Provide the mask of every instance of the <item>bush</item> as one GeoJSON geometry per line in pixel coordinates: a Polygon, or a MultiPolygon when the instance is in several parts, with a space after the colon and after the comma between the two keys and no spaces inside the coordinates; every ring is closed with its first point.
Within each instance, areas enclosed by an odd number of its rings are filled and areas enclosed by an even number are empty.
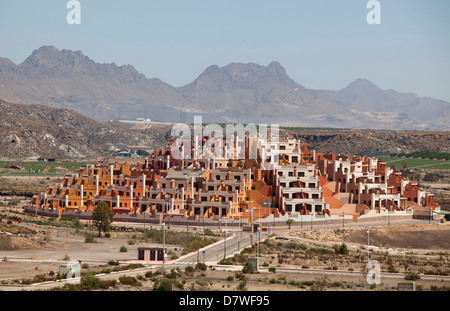
{"type": "Polygon", "coordinates": [[[288,242],[284,244],[284,247],[290,249],[299,249],[306,250],[307,248],[307,246],[303,244],[294,242],[288,242]]]}
{"type": "Polygon", "coordinates": [[[173,288],[176,287],[177,282],[176,281],[176,280],[165,278],[164,277],[161,281],[157,280],[156,281],[153,287],[153,290],[156,291],[173,291],[173,288]]]}
{"type": "Polygon", "coordinates": [[[185,272],[188,273],[192,273],[196,270],[191,266],[187,266],[186,268],[185,266],[185,272]]]}
{"type": "Polygon", "coordinates": [[[413,272],[410,272],[406,274],[404,279],[407,280],[416,280],[420,279],[420,277],[417,273],[413,272]]]}
{"type": "Polygon", "coordinates": [[[80,284],[65,284],[64,289],[67,290],[73,291],[74,290],[83,290],[102,289],[106,289],[110,287],[115,287],[117,283],[117,281],[115,280],[103,281],[91,274],[86,274],[85,276],[81,277],[80,284]]]}
{"type": "Polygon", "coordinates": [[[323,254],[333,254],[334,252],[328,249],[322,248],[311,248],[306,251],[310,253],[323,254]]]}
{"type": "Polygon", "coordinates": [[[200,262],[196,264],[195,269],[204,271],[208,268],[207,267],[205,263],[200,263],[200,262]]]}
{"type": "Polygon", "coordinates": [[[137,286],[141,286],[142,284],[135,278],[137,277],[127,276],[121,276],[119,279],[120,283],[124,285],[137,286]]]}
{"type": "Polygon", "coordinates": [[[242,280],[236,288],[237,290],[241,291],[245,291],[247,290],[246,285],[247,285],[247,281],[243,280],[243,282],[242,280]]]}
{"type": "Polygon", "coordinates": [[[121,246],[120,248],[120,252],[127,252],[128,250],[125,246],[121,246]]]}
{"type": "Polygon", "coordinates": [[[107,264],[111,266],[118,266],[119,264],[119,262],[114,260],[109,260],[107,264]]]}
{"type": "Polygon", "coordinates": [[[244,266],[242,270],[243,273],[247,273],[251,274],[254,273],[255,268],[251,263],[247,262],[244,266]]]}
{"type": "Polygon", "coordinates": [[[267,270],[270,272],[276,273],[274,272],[276,272],[276,268],[275,267],[271,267],[267,270]]]}
{"type": "Polygon", "coordinates": [[[333,247],[336,254],[347,255],[349,254],[349,251],[347,245],[344,243],[343,242],[340,246],[336,244],[333,247]]]}
{"type": "Polygon", "coordinates": [[[91,233],[87,233],[85,236],[85,243],[96,243],[95,236],[91,233]]]}
{"type": "Polygon", "coordinates": [[[235,263],[229,258],[225,258],[221,260],[220,259],[219,264],[224,265],[232,265],[235,263]]]}

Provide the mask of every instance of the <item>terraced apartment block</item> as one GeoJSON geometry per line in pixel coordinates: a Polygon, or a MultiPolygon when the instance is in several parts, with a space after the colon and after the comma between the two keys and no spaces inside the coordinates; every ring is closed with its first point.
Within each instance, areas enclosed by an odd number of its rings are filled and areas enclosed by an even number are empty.
{"type": "Polygon", "coordinates": [[[58,183],[32,198],[27,208],[36,212],[51,211],[61,213],[65,211],[92,211],[100,201],[107,202],[115,214],[175,215],[199,219],[218,219],[225,218],[255,220],[272,215],[276,218],[288,214],[312,215],[316,216],[351,215],[355,219],[371,211],[439,210],[439,205],[434,202],[433,195],[419,188],[417,184],[402,177],[400,172],[388,168],[384,162],[372,157],[325,154],[317,153],[296,139],[262,140],[246,137],[218,143],[210,148],[195,149],[195,146],[206,146],[209,137],[194,137],[191,141],[190,150],[184,150],[185,143],[179,149],[182,157],[173,155],[177,141],[170,141],[166,149],[155,151],[142,162],[134,166],[128,164],[108,163],[91,164],[80,168],[78,173],[66,176],[58,183]],[[225,152],[218,153],[216,148],[224,148],[225,152]]]}

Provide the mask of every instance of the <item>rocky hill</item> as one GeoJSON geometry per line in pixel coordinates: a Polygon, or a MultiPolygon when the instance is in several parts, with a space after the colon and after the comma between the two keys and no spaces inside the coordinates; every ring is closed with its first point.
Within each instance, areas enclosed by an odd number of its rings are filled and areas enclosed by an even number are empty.
{"type": "Polygon", "coordinates": [[[78,160],[96,158],[106,154],[109,149],[122,148],[131,145],[148,145],[157,147],[166,143],[165,131],[140,132],[132,131],[124,126],[120,127],[102,123],[88,118],[70,109],[59,109],[38,105],[29,105],[15,104],[0,100],[0,159],[22,159],[51,158],[74,159],[78,160]]]}
{"type": "MultiPolygon", "coordinates": [[[[31,105],[15,104],[0,100],[0,159],[21,160],[41,158],[55,158],[81,160],[91,160],[107,155],[109,149],[124,148],[130,145],[149,145],[156,148],[165,146],[170,138],[171,125],[156,125],[146,126],[141,129],[126,123],[116,122],[102,123],[84,116],[70,109],[64,109],[52,108],[41,105],[31,105]]],[[[294,137],[309,143],[311,149],[321,152],[359,154],[379,156],[393,153],[429,150],[444,152],[450,151],[450,132],[397,131],[379,130],[341,130],[284,129],[280,130],[281,136],[294,137]]]]}
{"type": "Polygon", "coordinates": [[[309,143],[309,148],[323,153],[344,154],[356,155],[360,154],[368,156],[386,156],[392,153],[423,151],[429,150],[441,152],[448,152],[450,149],[450,131],[437,132],[409,131],[365,130],[306,130],[282,130],[280,133],[285,136],[298,138],[303,142],[309,143]]]}
{"type": "Polygon", "coordinates": [[[209,67],[191,83],[181,87],[174,87],[156,78],[147,78],[130,65],[98,64],[79,51],[59,50],[50,45],[35,50],[23,63],[17,65],[7,58],[0,58],[0,98],[13,102],[29,104],[41,104],[53,107],[73,109],[82,114],[101,121],[116,119],[144,117],[162,121],[181,122],[193,122],[192,116],[202,114],[204,122],[261,123],[276,123],[289,126],[349,128],[358,129],[384,129],[449,130],[450,103],[409,93],[400,93],[393,90],[383,90],[367,80],[357,79],[341,90],[333,91],[307,89],[290,78],[281,64],[275,61],[266,66],[251,63],[247,64],[233,63],[223,67],[215,65],[209,67]]]}

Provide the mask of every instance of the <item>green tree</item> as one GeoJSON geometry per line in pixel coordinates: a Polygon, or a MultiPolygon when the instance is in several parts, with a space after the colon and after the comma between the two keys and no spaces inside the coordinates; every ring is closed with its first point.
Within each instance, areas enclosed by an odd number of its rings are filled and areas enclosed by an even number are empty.
{"type": "Polygon", "coordinates": [[[290,219],[287,220],[286,223],[288,226],[290,230],[291,228],[292,223],[293,225],[294,220],[290,218],[290,219]]]}
{"type": "Polygon", "coordinates": [[[101,236],[101,235],[102,230],[105,234],[110,231],[111,226],[111,222],[112,224],[114,218],[114,214],[112,210],[107,203],[102,201],[102,202],[98,203],[93,212],[92,217],[94,224],[94,226],[98,229],[99,233],[98,235],[101,236]]]}

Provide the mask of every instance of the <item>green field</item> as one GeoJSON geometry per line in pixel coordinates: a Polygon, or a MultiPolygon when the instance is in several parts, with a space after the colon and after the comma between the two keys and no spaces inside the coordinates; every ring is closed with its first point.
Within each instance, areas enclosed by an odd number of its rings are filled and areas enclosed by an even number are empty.
{"type": "Polygon", "coordinates": [[[0,172],[0,174],[17,175],[61,175],[65,174],[65,171],[74,171],[78,170],[81,166],[86,165],[86,163],[74,162],[16,162],[0,161],[0,169],[5,168],[9,165],[12,164],[22,167],[25,169],[20,171],[0,172]],[[57,167],[65,168],[64,171],[62,171],[57,167]]]}
{"type": "Polygon", "coordinates": [[[389,157],[379,157],[380,160],[387,162],[387,166],[391,168],[393,164],[396,169],[402,169],[403,165],[403,161],[405,161],[408,168],[425,169],[450,169],[450,160],[446,160],[424,159],[419,158],[389,157]]]}

